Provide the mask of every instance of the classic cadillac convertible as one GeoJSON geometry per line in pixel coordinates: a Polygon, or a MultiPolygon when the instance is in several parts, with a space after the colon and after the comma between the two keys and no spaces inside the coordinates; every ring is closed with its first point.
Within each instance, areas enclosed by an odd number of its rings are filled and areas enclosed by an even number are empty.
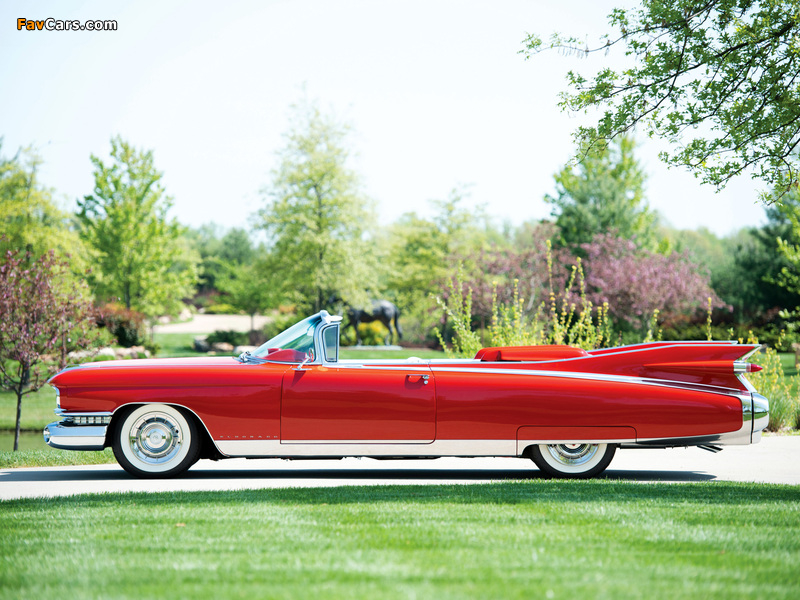
{"type": "Polygon", "coordinates": [[[697,446],[717,452],[721,445],[756,443],[768,421],[768,401],[750,385],[744,374],[760,368],[745,361],[758,347],[730,342],[664,342],[589,351],[567,346],[504,347],[482,348],[472,360],[343,360],[339,358],[340,318],[323,311],[292,326],[253,352],[234,357],[111,361],[66,368],[49,381],[57,389],[57,421],[44,428],[45,441],[54,448],[97,451],[110,446],[122,468],[139,477],[172,477],[184,472],[200,458],[323,458],[337,457],[412,458],[500,456],[530,458],[546,475],[556,477],[594,477],[606,469],[618,448],[697,446]]]}

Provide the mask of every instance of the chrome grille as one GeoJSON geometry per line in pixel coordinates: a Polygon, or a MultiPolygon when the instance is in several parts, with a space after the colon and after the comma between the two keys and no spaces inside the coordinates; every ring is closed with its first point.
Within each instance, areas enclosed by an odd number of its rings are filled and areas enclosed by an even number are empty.
{"type": "Polygon", "coordinates": [[[75,425],[73,426],[98,425],[108,425],[111,420],[111,416],[65,416],[61,423],[65,426],[75,425]]]}

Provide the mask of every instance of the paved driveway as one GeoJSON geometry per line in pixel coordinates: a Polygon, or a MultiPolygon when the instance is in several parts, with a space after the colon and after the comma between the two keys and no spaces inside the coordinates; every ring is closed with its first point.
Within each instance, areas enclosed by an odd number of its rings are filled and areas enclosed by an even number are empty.
{"type": "MultiPolygon", "coordinates": [[[[246,332],[250,331],[251,318],[246,315],[214,315],[196,314],[191,321],[161,325],[154,326],[154,333],[183,333],[208,334],[217,330],[246,332]]],[[[255,329],[260,329],[266,324],[271,321],[271,317],[258,315],[255,318],[255,329]]]]}
{"type": "MultiPolygon", "coordinates": [[[[65,496],[83,493],[264,489],[290,487],[323,487],[347,485],[430,484],[458,483],[463,484],[509,480],[541,478],[541,474],[530,461],[521,459],[498,459],[492,458],[383,461],[349,458],[338,461],[288,461],[273,459],[256,460],[234,459],[216,462],[205,460],[199,462],[183,477],[170,480],[141,480],[133,478],[116,465],[0,470],[0,500],[24,497],[65,496]]],[[[605,475],[609,478],[622,481],[663,482],[735,481],[800,485],[800,436],[768,436],[758,445],[729,447],[716,455],[696,448],[660,450],[620,450],[605,475]]]]}

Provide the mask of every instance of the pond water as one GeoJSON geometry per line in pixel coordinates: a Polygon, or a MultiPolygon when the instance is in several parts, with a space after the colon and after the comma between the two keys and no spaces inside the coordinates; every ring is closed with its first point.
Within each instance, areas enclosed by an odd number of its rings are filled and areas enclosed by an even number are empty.
{"type": "MultiPolygon", "coordinates": [[[[20,436],[19,445],[19,450],[38,450],[51,449],[44,441],[42,431],[37,432],[21,432],[20,436]]],[[[0,451],[13,451],[14,431],[0,431],[0,451]]]]}

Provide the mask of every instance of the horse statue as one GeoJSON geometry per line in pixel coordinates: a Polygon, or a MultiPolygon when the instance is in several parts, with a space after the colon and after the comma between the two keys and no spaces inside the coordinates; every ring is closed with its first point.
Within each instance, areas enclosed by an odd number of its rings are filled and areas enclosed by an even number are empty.
{"type": "Polygon", "coordinates": [[[365,310],[355,308],[345,303],[339,298],[335,298],[334,301],[340,301],[344,305],[344,309],[348,317],[348,322],[344,329],[353,325],[355,331],[356,339],[356,344],[360,346],[362,343],[358,329],[359,323],[368,323],[376,321],[380,321],[388,330],[388,334],[384,340],[384,345],[390,345],[395,331],[398,339],[402,339],[402,330],[399,324],[400,310],[396,305],[387,300],[371,300],[371,307],[365,310]]]}

